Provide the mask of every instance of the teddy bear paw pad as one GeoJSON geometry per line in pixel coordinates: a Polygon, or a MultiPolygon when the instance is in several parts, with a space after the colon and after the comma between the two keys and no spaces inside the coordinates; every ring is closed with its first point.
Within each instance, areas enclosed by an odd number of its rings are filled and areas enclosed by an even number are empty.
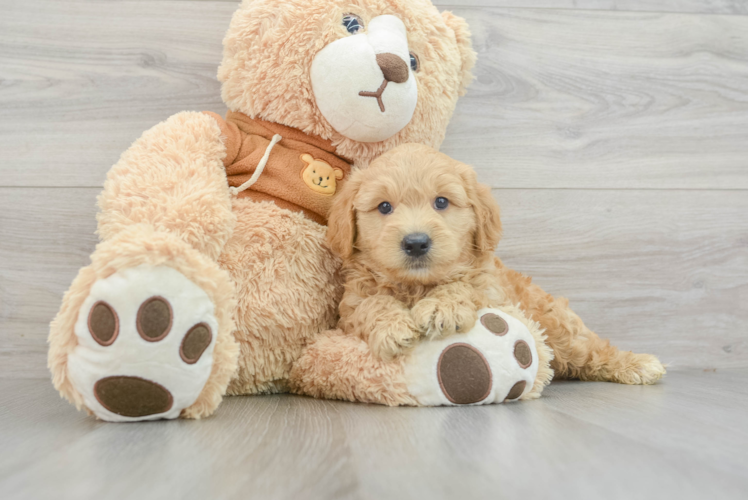
{"type": "Polygon", "coordinates": [[[204,291],[176,270],[165,266],[140,266],[120,271],[95,283],[81,309],[75,329],[78,344],[68,358],[68,370],[74,386],[83,397],[85,405],[100,419],[111,421],[130,421],[174,418],[196,401],[210,374],[217,327],[213,303],[204,291]]]}
{"type": "Polygon", "coordinates": [[[538,357],[535,347],[535,341],[527,327],[518,319],[498,309],[484,309],[478,312],[479,320],[471,331],[442,339],[422,342],[403,360],[404,373],[409,392],[422,406],[502,403],[517,400],[532,388],[538,369],[538,357]]]}

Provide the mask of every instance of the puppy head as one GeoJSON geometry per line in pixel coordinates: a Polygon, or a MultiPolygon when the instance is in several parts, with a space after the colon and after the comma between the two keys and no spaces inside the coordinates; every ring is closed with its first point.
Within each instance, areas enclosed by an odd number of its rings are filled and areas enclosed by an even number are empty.
{"type": "Polygon", "coordinates": [[[498,206],[492,196],[489,187],[478,183],[475,172],[469,167],[423,145],[407,144],[396,148],[378,158],[367,168],[356,171],[335,200],[329,218],[327,238],[331,248],[346,259],[355,254],[394,281],[424,284],[438,282],[461,266],[469,265],[478,257],[493,253],[500,237],[501,229],[498,206]]]}

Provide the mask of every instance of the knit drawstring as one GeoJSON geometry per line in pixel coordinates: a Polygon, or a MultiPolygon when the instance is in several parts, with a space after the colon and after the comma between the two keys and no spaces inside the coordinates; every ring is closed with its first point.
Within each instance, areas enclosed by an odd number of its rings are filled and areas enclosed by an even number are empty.
{"type": "Polygon", "coordinates": [[[237,187],[230,187],[229,190],[231,194],[235,196],[249,188],[258,180],[264,169],[268,161],[271,150],[282,138],[279,134],[275,134],[266,149],[264,154],[250,179],[245,182],[241,185],[237,187]]]}

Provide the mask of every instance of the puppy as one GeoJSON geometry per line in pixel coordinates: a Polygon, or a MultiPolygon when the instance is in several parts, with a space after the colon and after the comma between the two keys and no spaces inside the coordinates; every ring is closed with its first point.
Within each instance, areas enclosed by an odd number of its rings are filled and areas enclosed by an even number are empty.
{"type": "Polygon", "coordinates": [[[423,145],[407,144],[394,149],[378,158],[367,168],[355,172],[335,200],[329,218],[327,238],[329,246],[344,259],[345,290],[339,309],[339,328],[366,341],[374,357],[390,361],[413,347],[416,342],[468,331],[474,326],[478,309],[519,304],[528,316],[542,326],[555,356],[552,365],[557,378],[610,381],[628,384],[652,384],[666,373],[663,365],[652,355],[620,351],[588,329],[564,299],[555,299],[520,273],[506,268],[494,252],[501,236],[499,208],[487,186],[478,183],[475,172],[469,167],[423,145]]]}

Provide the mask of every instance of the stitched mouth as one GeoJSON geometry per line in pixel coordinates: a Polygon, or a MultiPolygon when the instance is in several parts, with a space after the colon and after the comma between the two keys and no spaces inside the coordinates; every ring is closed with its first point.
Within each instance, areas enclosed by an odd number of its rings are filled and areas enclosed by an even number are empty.
{"type": "Polygon", "coordinates": [[[329,186],[325,185],[322,185],[320,181],[320,183],[317,183],[312,180],[312,182],[313,184],[318,186],[322,188],[326,188],[329,186]]]}
{"type": "Polygon", "coordinates": [[[376,92],[372,92],[368,91],[363,91],[359,92],[360,96],[368,97],[372,97],[376,98],[381,111],[381,112],[385,112],[385,106],[383,102],[382,97],[383,93],[387,86],[389,80],[385,79],[376,92]]]}

